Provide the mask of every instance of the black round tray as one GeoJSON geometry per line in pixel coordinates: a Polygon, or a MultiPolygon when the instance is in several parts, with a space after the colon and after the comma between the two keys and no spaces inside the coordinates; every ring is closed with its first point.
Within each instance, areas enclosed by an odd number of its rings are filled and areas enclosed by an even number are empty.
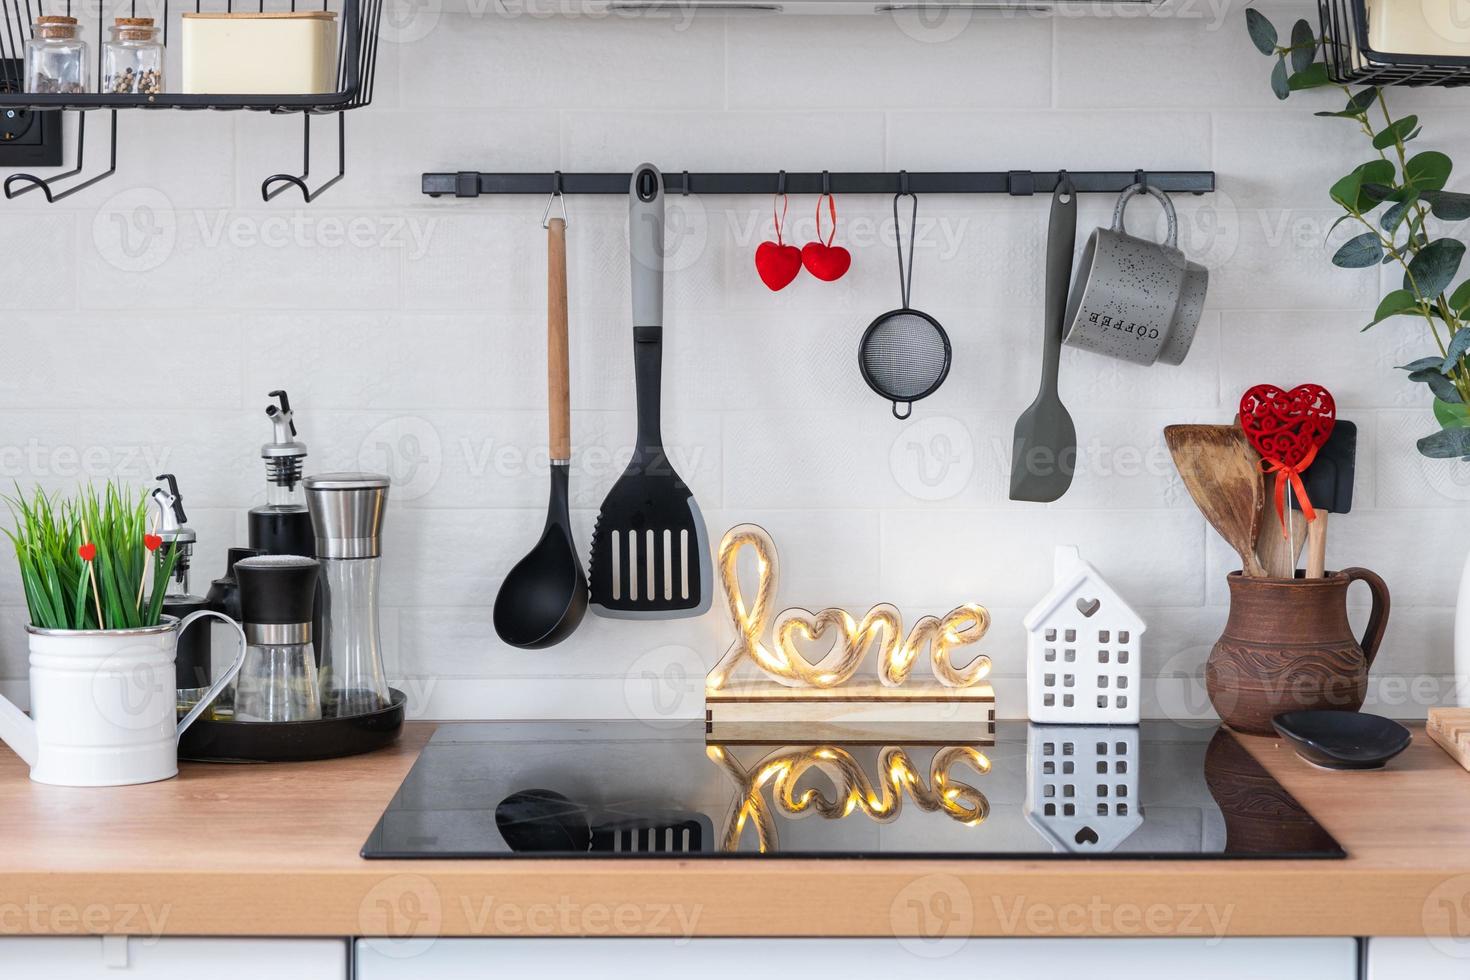
{"type": "Polygon", "coordinates": [[[366,714],[317,720],[280,723],[217,721],[200,718],[183,733],[178,744],[178,758],[191,761],[244,763],[251,762],[296,762],[337,758],[369,752],[390,744],[398,738],[404,721],[406,694],[391,688],[391,703],[388,707],[366,714]]]}

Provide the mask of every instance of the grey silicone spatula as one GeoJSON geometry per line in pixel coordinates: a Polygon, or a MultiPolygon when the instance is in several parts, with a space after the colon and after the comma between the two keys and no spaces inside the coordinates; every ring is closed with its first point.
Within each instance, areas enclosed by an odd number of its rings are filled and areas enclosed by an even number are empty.
{"type": "Polygon", "coordinates": [[[603,617],[668,620],[698,615],[709,609],[712,594],[711,561],[704,520],[691,491],[669,461],[661,436],[661,376],[663,321],[664,199],[661,173],[649,164],[635,169],[630,190],[630,245],[637,415],[637,436],[632,459],[603,502],[594,532],[589,570],[592,610],[603,617]]]}
{"type": "Polygon", "coordinates": [[[1011,474],[1010,499],[1047,503],[1059,499],[1069,489],[1075,469],[1077,452],[1075,424],[1060,399],[1057,386],[1064,318],[1076,235],[1076,194],[1072,183],[1063,176],[1059,181],[1052,200],[1047,243],[1044,339],[1041,385],[1035,400],[1021,415],[1015,424],[1011,474]]]}

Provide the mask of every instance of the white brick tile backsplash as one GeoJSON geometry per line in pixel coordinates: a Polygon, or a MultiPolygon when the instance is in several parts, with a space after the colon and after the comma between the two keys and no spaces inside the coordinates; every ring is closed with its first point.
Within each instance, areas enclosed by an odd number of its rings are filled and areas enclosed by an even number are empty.
{"type": "Polygon", "coordinates": [[[763,18],[732,18],[729,22],[728,100],[731,108],[764,110],[794,104],[812,108],[896,108],[917,105],[951,108],[994,107],[1044,107],[1050,103],[1050,25],[1043,19],[974,17],[953,35],[947,29],[933,35],[898,18],[879,16],[835,19],[819,17],[790,18],[777,24],[763,18]],[[828,52],[840,52],[841,61],[853,70],[835,73],[828,52]]]}
{"type": "MultiPolygon", "coordinates": [[[[1068,495],[1049,507],[1007,499],[1013,426],[1040,378],[1047,198],[923,196],[911,302],[943,322],[954,348],[950,378],[903,423],[861,380],[856,351],[867,324],[900,303],[891,197],[839,195],[837,242],[853,252],[853,271],[834,284],[803,275],[778,294],[758,281],[752,256],[773,233],[771,197],[671,197],[663,397],[665,440],[707,515],[712,546],[732,524],[754,521],[774,533],[785,566],[779,606],[900,604],[906,620],[978,599],[995,615],[984,649],[1001,690],[1024,689],[1023,614],[1050,584],[1053,545],[1076,542],[1149,622],[1145,713],[1207,717],[1200,671],[1229,610],[1225,574],[1240,563],[1193,508],[1161,444],[1169,422],[1227,422],[1247,385],[1321,381],[1360,429],[1354,511],[1331,519],[1328,566],[1366,565],[1388,578],[1396,606],[1370,696],[1383,713],[1411,717],[1447,698],[1452,626],[1470,481],[1465,464],[1421,459],[1413,441],[1435,428],[1423,390],[1395,368],[1434,349],[1423,325],[1404,317],[1358,332],[1399,272],[1334,270],[1330,183],[1363,157],[1351,125],[1309,114],[1336,105],[1336,93],[1299,94],[1279,105],[1236,1],[1091,16],[981,15],[830,17],[625,16],[556,18],[465,13],[466,4],[416,5],[390,20],[373,107],[348,116],[348,177],[309,208],[290,195],[261,204],[260,178],[299,166],[300,120],[259,115],[143,114],[125,119],[118,176],[53,208],[34,193],[4,204],[0,241],[13,290],[0,322],[0,484],[68,491],[86,479],[177,472],[199,541],[195,590],[222,571],[226,547],[245,540],[246,508],[262,501],[265,392],[290,390],[312,471],[371,468],[393,475],[382,592],[389,673],[412,695],[415,716],[699,717],[703,674],[731,641],[722,610],[671,624],[588,619],[575,637],[549,655],[517,652],[497,640],[489,618],[499,583],[540,534],[546,497],[545,197],[428,200],[418,192],[423,171],[625,171],[643,160],[690,171],[1120,169],[1217,170],[1217,194],[1176,200],[1184,251],[1212,269],[1206,316],[1184,365],[1133,366],[1064,347],[1059,383],[1080,435],[1081,468],[1068,495]]],[[[574,528],[585,556],[599,503],[631,452],[635,429],[625,199],[569,198],[574,528]]],[[[1394,111],[1421,113],[1424,150],[1470,151],[1461,92],[1392,90],[1394,111]]],[[[13,561],[0,561],[0,682],[26,676],[22,600],[13,561]]],[[[791,197],[784,240],[799,247],[816,237],[814,195],[791,197]]],[[[1113,215],[1111,197],[1081,200],[1077,246],[1113,215]]],[[[1161,210],[1143,200],[1128,212],[1131,233],[1162,238],[1161,210]]],[[[314,125],[314,176],[333,173],[331,119],[314,125]]],[[[1302,1],[1265,8],[1283,30],[1316,7],[1302,1]]],[[[1361,629],[1367,598],[1353,591],[1351,619],[1361,629]]]]}

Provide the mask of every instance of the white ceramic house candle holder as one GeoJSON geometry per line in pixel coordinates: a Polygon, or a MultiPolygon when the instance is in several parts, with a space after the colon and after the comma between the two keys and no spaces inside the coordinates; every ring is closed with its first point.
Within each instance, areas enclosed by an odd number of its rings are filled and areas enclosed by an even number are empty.
{"type": "Polygon", "coordinates": [[[1145,623],[1091,565],[1081,559],[1076,546],[1060,546],[1056,549],[1053,588],[1024,618],[1028,647],[1027,668],[1028,714],[1031,721],[1042,723],[1128,725],[1139,723],[1140,656],[1145,623]]]}
{"type": "Polygon", "coordinates": [[[1026,817],[1058,853],[1105,853],[1114,850],[1142,824],[1143,816],[1138,800],[1139,768],[1138,728],[1131,727],[1089,726],[1052,726],[1028,725],[1026,817]]]}

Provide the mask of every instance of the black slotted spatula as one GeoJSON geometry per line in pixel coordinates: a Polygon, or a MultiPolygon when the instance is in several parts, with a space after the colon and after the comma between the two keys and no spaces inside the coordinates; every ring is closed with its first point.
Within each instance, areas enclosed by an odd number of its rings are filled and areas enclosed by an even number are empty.
{"type": "Polygon", "coordinates": [[[603,502],[594,531],[589,569],[592,611],[604,617],[638,619],[673,619],[703,614],[711,604],[712,570],[705,522],[691,491],[669,461],[661,436],[661,384],[665,207],[661,174],[649,164],[635,169],[630,190],[630,247],[637,412],[637,437],[632,459],[603,502]]]}

